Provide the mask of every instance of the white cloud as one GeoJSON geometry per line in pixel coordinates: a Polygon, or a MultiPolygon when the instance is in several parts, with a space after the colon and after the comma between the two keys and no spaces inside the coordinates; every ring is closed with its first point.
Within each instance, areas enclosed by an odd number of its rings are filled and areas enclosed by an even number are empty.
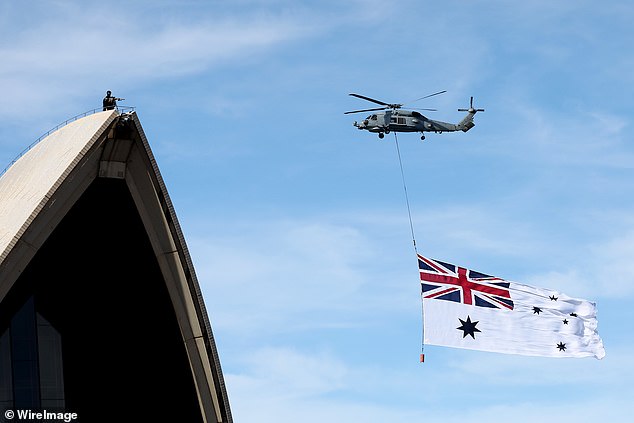
{"type": "Polygon", "coordinates": [[[215,326],[242,332],[263,333],[293,332],[317,328],[365,326],[370,325],[384,312],[402,309],[403,302],[409,302],[417,312],[417,276],[414,257],[409,255],[411,266],[402,270],[396,269],[387,273],[382,268],[387,260],[395,260],[390,254],[385,256],[380,253],[380,246],[358,227],[351,223],[322,219],[287,220],[281,221],[260,219],[253,223],[232,225],[237,232],[229,234],[224,230],[216,236],[201,237],[203,230],[197,230],[197,238],[188,241],[206,300],[213,305],[215,326]],[[409,275],[413,283],[407,284],[403,282],[409,275]],[[408,301],[408,293],[414,295],[408,301]]]}
{"type": "MultiPolygon", "coordinates": [[[[477,422],[501,420],[501,416],[515,423],[533,423],[537,421],[576,421],[580,422],[607,421],[618,423],[627,423],[631,418],[631,414],[634,409],[630,401],[624,398],[613,398],[600,394],[593,398],[577,401],[566,402],[558,405],[542,401],[520,401],[509,404],[504,404],[483,407],[470,410],[468,416],[454,412],[447,418],[436,417],[434,421],[452,423],[464,422],[465,418],[477,422]]],[[[552,392],[553,397],[557,396],[557,392],[552,392]]]]}
{"type": "Polygon", "coordinates": [[[238,358],[240,372],[228,371],[226,375],[230,400],[237,420],[320,422],[326,420],[333,422],[363,421],[372,422],[400,422],[423,421],[428,422],[497,421],[501,415],[521,423],[544,419],[584,421],[601,416],[618,423],[628,421],[632,389],[628,382],[631,376],[627,349],[612,349],[609,356],[601,361],[590,359],[553,359],[502,355],[490,353],[437,350],[430,352],[427,363],[393,367],[385,363],[379,366],[361,364],[350,358],[346,361],[330,352],[318,351],[306,352],[286,347],[263,347],[248,353],[241,353],[238,358]]]}
{"type": "Polygon", "coordinates": [[[559,290],[571,296],[596,301],[602,299],[619,299],[626,295],[634,293],[634,263],[632,259],[634,255],[634,230],[629,230],[622,234],[617,235],[591,245],[581,244],[574,246],[574,258],[570,260],[562,260],[559,267],[544,273],[537,273],[526,277],[525,282],[532,285],[559,290]]]}
{"type": "Polygon", "coordinates": [[[185,21],[162,22],[141,10],[125,7],[109,10],[102,5],[86,8],[51,8],[49,16],[35,16],[31,26],[4,28],[0,50],[4,63],[0,71],[0,89],[5,97],[13,100],[0,106],[0,117],[18,118],[26,113],[30,115],[43,113],[54,104],[64,105],[94,90],[95,86],[128,87],[151,80],[194,74],[218,67],[229,62],[244,62],[267,53],[271,48],[310,35],[316,28],[300,16],[281,14],[243,14],[240,20],[219,16],[201,16],[185,21]]]}
{"type": "Polygon", "coordinates": [[[347,369],[343,362],[326,352],[314,352],[310,354],[303,353],[294,348],[284,347],[263,347],[242,356],[240,374],[230,376],[235,388],[248,396],[249,392],[262,392],[266,391],[269,396],[291,402],[295,399],[325,395],[341,389],[347,385],[347,369]]]}
{"type": "Polygon", "coordinates": [[[588,170],[604,168],[621,168],[630,169],[634,168],[634,157],[625,133],[630,122],[624,115],[604,109],[593,108],[586,110],[577,105],[564,111],[552,107],[553,102],[544,99],[545,104],[537,105],[528,100],[521,100],[528,95],[524,93],[515,93],[516,98],[512,101],[504,100],[506,108],[510,111],[507,116],[514,122],[505,135],[505,141],[495,139],[486,143],[487,153],[496,156],[510,156],[515,160],[533,162],[538,166],[535,170],[552,169],[556,166],[560,166],[559,173],[578,166],[587,166],[588,170]]]}
{"type": "Polygon", "coordinates": [[[367,391],[367,384],[370,380],[373,386],[381,385],[383,390],[390,387],[380,383],[381,376],[391,379],[389,375],[376,374],[377,369],[363,369],[344,363],[341,359],[323,351],[315,351],[308,353],[285,347],[265,347],[243,356],[239,373],[231,372],[225,375],[235,421],[291,422],[300,421],[309,423],[326,421],[335,422],[362,421],[367,422],[406,421],[420,412],[405,411],[382,405],[360,398],[354,398],[354,391],[367,391]]]}

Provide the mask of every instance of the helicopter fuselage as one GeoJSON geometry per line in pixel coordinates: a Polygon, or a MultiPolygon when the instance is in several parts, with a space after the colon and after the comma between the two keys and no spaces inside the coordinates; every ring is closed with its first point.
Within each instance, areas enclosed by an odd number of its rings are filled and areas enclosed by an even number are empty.
{"type": "MultiPolygon", "coordinates": [[[[475,126],[473,119],[475,115],[478,111],[484,111],[484,109],[477,109],[473,107],[473,97],[471,97],[470,103],[470,107],[466,109],[457,109],[468,113],[459,123],[451,123],[430,119],[418,112],[419,111],[401,109],[402,104],[392,104],[361,95],[353,93],[349,95],[379,104],[384,107],[350,111],[344,113],[347,114],[368,111],[377,112],[367,116],[361,123],[356,121],[352,124],[360,130],[366,130],[374,133],[378,133],[379,137],[383,138],[385,134],[392,132],[419,132],[422,134],[421,139],[425,139],[424,132],[433,132],[437,133],[461,131],[466,132],[475,126]]],[[[425,98],[446,92],[442,91],[422,98],[425,98]]]]}
{"type": "Polygon", "coordinates": [[[400,110],[395,110],[370,115],[360,122],[354,122],[354,126],[361,130],[367,130],[374,133],[405,132],[434,132],[438,133],[456,131],[467,131],[474,126],[472,119],[458,124],[454,124],[430,119],[416,111],[400,110]]]}

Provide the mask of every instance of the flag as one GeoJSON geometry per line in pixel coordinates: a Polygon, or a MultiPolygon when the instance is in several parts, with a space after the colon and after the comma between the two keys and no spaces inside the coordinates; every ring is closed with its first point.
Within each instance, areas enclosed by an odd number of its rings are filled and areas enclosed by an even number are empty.
{"type": "Polygon", "coordinates": [[[604,346],[597,330],[596,304],[586,300],[573,298],[556,291],[517,283],[418,255],[422,294],[424,321],[424,344],[512,354],[552,357],[595,357],[599,360],[605,356],[604,346]]]}

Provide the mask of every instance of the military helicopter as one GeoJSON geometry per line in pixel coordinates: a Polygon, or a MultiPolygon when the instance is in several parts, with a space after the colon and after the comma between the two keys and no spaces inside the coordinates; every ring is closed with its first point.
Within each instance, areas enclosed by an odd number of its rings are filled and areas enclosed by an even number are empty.
{"type": "MultiPolygon", "coordinates": [[[[430,119],[415,110],[437,111],[434,109],[419,109],[405,110],[401,109],[403,104],[393,103],[395,104],[387,103],[359,94],[351,93],[349,95],[381,105],[382,107],[350,111],[343,114],[348,114],[375,111],[385,111],[383,112],[370,115],[360,122],[355,121],[353,125],[361,130],[368,130],[369,132],[378,133],[379,138],[384,138],[384,134],[388,134],[392,131],[397,132],[418,132],[422,133],[421,140],[425,139],[424,132],[433,132],[437,133],[459,131],[466,132],[474,126],[473,118],[476,113],[485,109],[477,109],[473,107],[473,97],[471,97],[469,109],[458,109],[458,111],[463,111],[468,113],[460,122],[455,124],[430,119]]],[[[443,90],[414,100],[417,101],[444,93],[447,91],[443,90]]]]}

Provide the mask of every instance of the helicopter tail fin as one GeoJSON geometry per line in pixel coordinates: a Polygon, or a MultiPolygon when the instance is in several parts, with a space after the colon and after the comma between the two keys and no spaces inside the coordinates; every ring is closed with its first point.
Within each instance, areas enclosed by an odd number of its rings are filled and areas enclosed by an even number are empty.
{"type": "Polygon", "coordinates": [[[473,107],[473,95],[470,99],[470,107],[467,109],[458,109],[458,111],[469,112],[457,126],[459,130],[466,132],[475,126],[473,119],[476,113],[480,111],[484,112],[484,109],[477,109],[473,107]]]}
{"type": "Polygon", "coordinates": [[[475,113],[473,113],[469,112],[467,116],[466,116],[456,125],[458,130],[460,130],[464,132],[466,132],[475,126],[475,124],[473,120],[475,113]]]}

